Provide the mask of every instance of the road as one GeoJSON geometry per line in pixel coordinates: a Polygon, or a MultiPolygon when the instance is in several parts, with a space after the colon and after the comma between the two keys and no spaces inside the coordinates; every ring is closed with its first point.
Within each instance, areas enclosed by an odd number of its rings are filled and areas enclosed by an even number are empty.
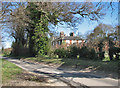
{"type": "MultiPolygon", "coordinates": [[[[97,76],[84,73],[82,73],[78,71],[67,71],[63,69],[58,69],[55,67],[51,67],[47,65],[39,64],[31,63],[27,61],[17,60],[19,59],[3,58],[6,59],[11,62],[15,64],[23,69],[28,71],[31,72],[39,74],[42,74],[50,77],[54,77],[53,78],[65,83],[67,83],[67,85],[72,86],[81,86],[86,85],[86,88],[87,88],[88,85],[91,88],[93,87],[91,86],[108,86],[112,87],[113,86],[118,86],[118,80],[110,78],[101,77],[97,76]]],[[[64,84],[59,84],[62,85],[64,84]]],[[[117,88],[119,87],[115,87],[117,88]]]]}

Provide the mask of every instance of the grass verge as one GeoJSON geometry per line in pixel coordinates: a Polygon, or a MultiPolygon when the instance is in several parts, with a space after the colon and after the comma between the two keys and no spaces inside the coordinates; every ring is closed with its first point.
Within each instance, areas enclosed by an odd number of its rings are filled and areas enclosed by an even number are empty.
{"type": "Polygon", "coordinates": [[[63,58],[55,59],[43,58],[39,57],[35,58],[36,57],[28,57],[30,58],[25,58],[25,60],[29,60],[37,62],[41,62],[47,64],[60,64],[62,68],[63,67],[64,68],[66,66],[74,67],[73,66],[75,67],[76,65],[78,69],[82,69],[89,68],[95,70],[103,71],[108,72],[118,72],[118,63],[120,62],[114,61],[107,61],[109,62],[105,61],[97,60],[93,60],[79,59],[61,59],[63,58]]]}
{"type": "Polygon", "coordinates": [[[17,78],[16,77],[16,76],[22,73],[22,69],[18,67],[14,64],[6,60],[2,59],[2,81],[3,83],[9,80],[17,78]]]}
{"type": "Polygon", "coordinates": [[[35,86],[34,85],[34,84],[32,82],[36,83],[47,82],[48,78],[47,78],[43,76],[36,75],[28,72],[20,68],[14,64],[6,60],[2,59],[2,81],[3,85],[12,86],[10,85],[15,86],[13,85],[17,86],[21,86],[19,85],[23,86],[21,85],[29,86],[29,83],[32,83],[31,85],[35,86]]]}

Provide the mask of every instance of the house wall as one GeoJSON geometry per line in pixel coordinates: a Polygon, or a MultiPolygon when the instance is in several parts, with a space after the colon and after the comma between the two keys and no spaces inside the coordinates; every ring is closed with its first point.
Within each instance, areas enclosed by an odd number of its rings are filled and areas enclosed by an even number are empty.
{"type": "Polygon", "coordinates": [[[83,41],[81,40],[62,40],[62,45],[63,43],[67,44],[80,43],[83,41]]]}
{"type": "MultiPolygon", "coordinates": [[[[70,44],[77,43],[81,43],[83,41],[79,40],[66,40],[65,44],[66,43],[70,44]]],[[[64,39],[64,41],[65,41],[65,40],[64,39]]]]}
{"type": "Polygon", "coordinates": [[[78,40],[78,43],[81,43],[82,41],[83,40],[78,40]]]}
{"type": "Polygon", "coordinates": [[[69,46],[75,43],[76,43],[79,48],[81,46],[80,42],[81,43],[85,42],[81,40],[60,40],[62,41],[57,41],[52,43],[53,47],[56,47],[57,48],[61,46],[61,45],[64,46],[69,46]]]}
{"type": "Polygon", "coordinates": [[[77,40],[72,40],[72,44],[77,43],[77,40]]]}
{"type": "Polygon", "coordinates": [[[70,44],[70,40],[66,40],[66,43],[70,44]]]}

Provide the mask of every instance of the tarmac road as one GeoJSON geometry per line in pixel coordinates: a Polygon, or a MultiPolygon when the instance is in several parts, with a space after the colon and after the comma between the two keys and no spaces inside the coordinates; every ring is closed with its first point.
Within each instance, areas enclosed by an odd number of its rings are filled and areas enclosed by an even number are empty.
{"type": "Polygon", "coordinates": [[[87,88],[88,85],[90,88],[95,86],[99,87],[97,86],[104,86],[104,87],[106,86],[118,88],[118,80],[112,78],[98,77],[100,76],[91,75],[84,73],[82,73],[78,71],[66,71],[62,69],[58,69],[55,67],[51,67],[47,65],[39,64],[31,63],[27,61],[23,61],[21,60],[8,58],[2,57],[0,57],[1,58],[6,59],[11,62],[24,69],[24,70],[28,70],[27,71],[35,73],[40,74],[46,75],[52,77],[65,83],[67,83],[67,85],[75,87],[86,85],[86,88],[87,88]]]}

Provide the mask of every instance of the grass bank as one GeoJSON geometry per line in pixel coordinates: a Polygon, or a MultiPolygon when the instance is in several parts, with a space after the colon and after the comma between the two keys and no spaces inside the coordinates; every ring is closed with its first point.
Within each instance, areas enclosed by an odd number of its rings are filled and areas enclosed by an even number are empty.
{"type": "Polygon", "coordinates": [[[74,59],[76,58],[72,59],[61,59],[63,58],[56,59],[44,58],[40,57],[34,58],[36,57],[28,57],[30,58],[25,58],[25,60],[28,60],[42,63],[49,64],[57,64],[58,65],[59,64],[62,69],[63,66],[63,68],[68,66],[73,67],[77,67],[75,68],[82,70],[80,69],[84,69],[89,68],[89,69],[102,71],[109,72],[118,72],[118,62],[116,61],[108,61],[94,60],[79,59],[74,59]]]}
{"type": "Polygon", "coordinates": [[[38,75],[30,73],[27,71],[23,70],[14,64],[6,60],[2,59],[2,82],[3,86],[45,86],[45,82],[46,84],[48,80],[49,79],[43,76],[38,75]]]}
{"type": "Polygon", "coordinates": [[[6,60],[2,59],[2,81],[3,83],[9,80],[17,78],[16,77],[16,76],[22,73],[22,69],[18,67],[14,64],[6,60]]]}

